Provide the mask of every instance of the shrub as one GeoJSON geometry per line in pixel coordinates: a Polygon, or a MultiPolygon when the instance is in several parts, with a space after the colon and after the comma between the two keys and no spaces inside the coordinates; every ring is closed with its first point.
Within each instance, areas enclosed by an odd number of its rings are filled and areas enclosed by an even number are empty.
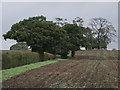
{"type": "Polygon", "coordinates": [[[28,50],[28,47],[26,43],[22,42],[19,42],[15,44],[10,47],[10,50],[28,50]]]}

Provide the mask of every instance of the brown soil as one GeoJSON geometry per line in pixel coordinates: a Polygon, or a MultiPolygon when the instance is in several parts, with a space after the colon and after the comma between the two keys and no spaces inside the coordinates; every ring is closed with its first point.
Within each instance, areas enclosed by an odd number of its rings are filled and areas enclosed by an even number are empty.
{"type": "Polygon", "coordinates": [[[118,61],[116,60],[96,60],[80,59],[80,52],[77,52],[74,60],[61,61],[56,63],[43,66],[39,68],[27,71],[26,72],[19,75],[13,77],[3,82],[3,88],[51,88],[70,88],[68,87],[77,88],[113,88],[117,88],[118,86],[118,61]]]}

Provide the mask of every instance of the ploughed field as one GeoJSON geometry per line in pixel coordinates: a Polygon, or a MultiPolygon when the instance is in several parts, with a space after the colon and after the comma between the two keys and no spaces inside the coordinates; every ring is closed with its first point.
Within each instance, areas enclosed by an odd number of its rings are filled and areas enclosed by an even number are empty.
{"type": "Polygon", "coordinates": [[[77,51],[75,57],[75,58],[63,61],[58,62],[53,64],[46,65],[39,68],[27,71],[26,72],[19,75],[13,77],[3,82],[3,88],[118,88],[118,52],[116,51],[106,51],[102,50],[100,51],[77,51]]]}

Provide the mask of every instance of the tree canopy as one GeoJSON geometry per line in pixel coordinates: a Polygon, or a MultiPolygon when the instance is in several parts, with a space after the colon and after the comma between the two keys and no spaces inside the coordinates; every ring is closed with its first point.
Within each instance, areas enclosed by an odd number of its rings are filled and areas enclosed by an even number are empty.
{"type": "Polygon", "coordinates": [[[4,39],[13,39],[17,41],[18,42],[26,42],[28,46],[32,49],[32,51],[38,52],[39,53],[41,58],[43,59],[44,57],[44,52],[61,53],[59,49],[60,49],[64,46],[61,45],[66,45],[67,43],[67,39],[69,39],[69,38],[65,30],[58,26],[54,23],[51,21],[46,21],[46,17],[40,16],[38,17],[34,17],[27,19],[22,20],[24,21],[20,21],[20,22],[13,25],[12,24],[11,30],[7,32],[7,33],[3,35],[4,37],[4,39]]]}
{"type": "Polygon", "coordinates": [[[69,41],[71,44],[70,49],[72,52],[72,56],[74,56],[75,52],[75,51],[79,50],[81,45],[82,45],[84,41],[83,37],[84,39],[83,34],[83,29],[85,28],[77,26],[77,24],[67,24],[63,26],[63,29],[66,30],[66,31],[69,36],[69,41]]]}

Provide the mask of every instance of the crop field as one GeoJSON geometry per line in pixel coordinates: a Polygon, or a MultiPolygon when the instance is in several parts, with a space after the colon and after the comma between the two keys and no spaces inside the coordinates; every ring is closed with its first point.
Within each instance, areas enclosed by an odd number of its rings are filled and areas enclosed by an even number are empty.
{"type": "Polygon", "coordinates": [[[39,68],[30,70],[23,73],[19,75],[13,77],[3,82],[3,88],[118,88],[118,51],[113,51],[99,50],[101,51],[93,50],[89,51],[77,51],[75,56],[76,57],[68,60],[62,61],[61,61],[51,64],[43,66],[39,68]]]}

